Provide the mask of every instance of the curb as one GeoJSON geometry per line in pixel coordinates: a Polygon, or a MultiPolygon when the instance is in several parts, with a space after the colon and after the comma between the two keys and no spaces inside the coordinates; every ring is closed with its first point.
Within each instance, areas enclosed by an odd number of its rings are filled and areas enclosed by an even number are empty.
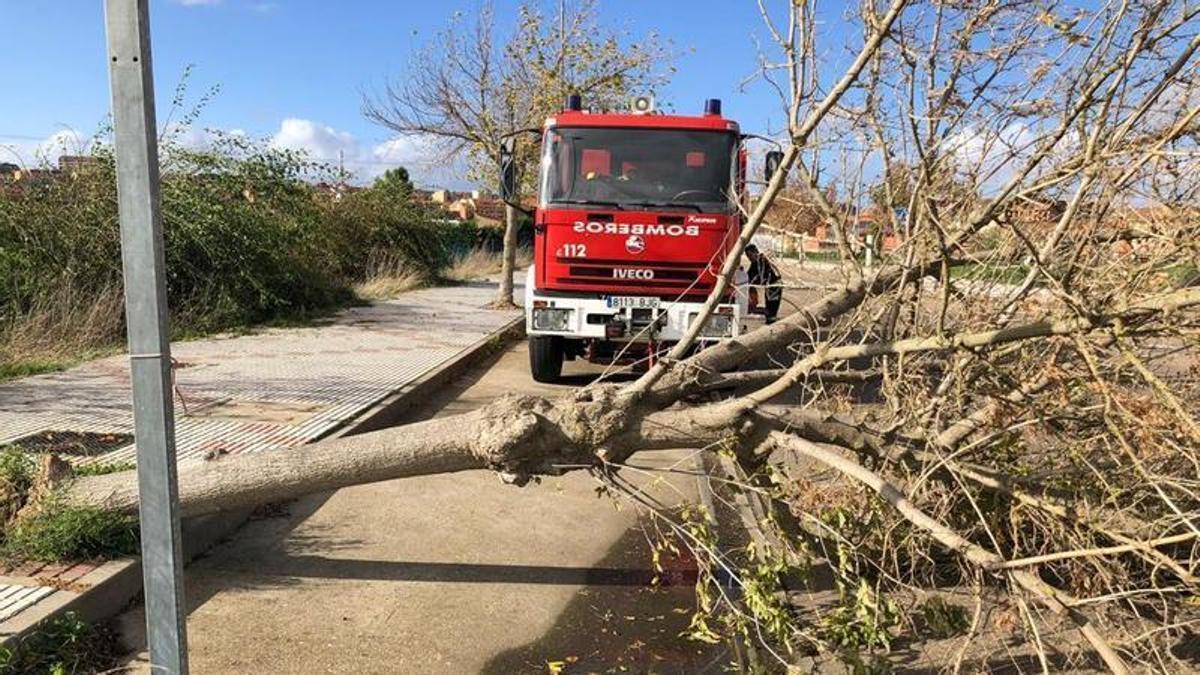
{"type": "MultiPolygon", "coordinates": [[[[103,621],[121,612],[143,592],[140,558],[124,558],[106,562],[70,584],[78,591],[57,591],[0,625],[0,646],[15,647],[44,622],[71,612],[90,622],[103,621]]],[[[525,335],[525,318],[518,316],[456,355],[443,362],[403,388],[388,395],[342,426],[314,441],[355,435],[388,427],[437,390],[453,381],[479,363],[525,335]]],[[[191,518],[181,522],[183,554],[185,565],[231,534],[247,521],[253,511],[246,510],[191,518]]]]}

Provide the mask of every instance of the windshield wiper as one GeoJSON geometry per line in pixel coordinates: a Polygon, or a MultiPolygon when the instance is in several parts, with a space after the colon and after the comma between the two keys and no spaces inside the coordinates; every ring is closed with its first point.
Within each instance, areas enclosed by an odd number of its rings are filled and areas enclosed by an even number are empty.
{"type": "Polygon", "coordinates": [[[662,202],[645,201],[641,202],[624,202],[624,206],[628,207],[632,206],[636,207],[679,208],[684,208],[693,209],[697,212],[703,212],[703,209],[698,205],[689,203],[675,202],[662,202]]]}
{"type": "Polygon", "coordinates": [[[574,204],[592,206],[608,207],[620,210],[624,210],[623,204],[613,201],[582,199],[553,199],[550,203],[561,204],[574,204]]]}

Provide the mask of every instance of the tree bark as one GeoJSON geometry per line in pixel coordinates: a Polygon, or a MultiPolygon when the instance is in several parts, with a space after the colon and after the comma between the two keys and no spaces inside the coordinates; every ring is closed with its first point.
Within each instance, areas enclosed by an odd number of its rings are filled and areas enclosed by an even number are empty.
{"type": "Polygon", "coordinates": [[[505,231],[503,241],[502,263],[501,276],[494,307],[510,307],[515,306],[513,277],[515,272],[516,252],[518,245],[518,237],[519,215],[517,209],[511,205],[505,205],[505,231]]]}
{"type": "MultiPolygon", "coordinates": [[[[553,401],[531,396],[506,396],[475,411],[289,449],[223,457],[179,468],[179,497],[182,516],[193,516],[240,509],[364,483],[477,469],[494,469],[505,481],[521,484],[534,475],[550,475],[603,463],[606,457],[622,459],[639,450],[686,447],[718,441],[737,410],[672,411],[648,416],[627,430],[611,399],[614,389],[602,389],[590,396],[553,401]]],[[[97,476],[58,479],[53,493],[67,505],[95,507],[119,513],[135,514],[138,502],[136,474],[132,470],[97,476]]]]}

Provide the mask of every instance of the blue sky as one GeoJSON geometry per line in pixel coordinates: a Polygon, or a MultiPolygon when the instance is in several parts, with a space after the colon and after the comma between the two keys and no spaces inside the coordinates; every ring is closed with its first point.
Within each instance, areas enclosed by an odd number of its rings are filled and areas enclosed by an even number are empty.
{"type": "MultiPolygon", "coordinates": [[[[390,2],[303,0],[151,0],[151,21],[160,123],[164,119],[176,84],[187,64],[195,64],[189,94],[194,98],[213,85],[222,87],[199,121],[199,126],[242,131],[335,157],[340,148],[360,173],[379,172],[397,162],[407,163],[421,184],[450,183],[452,178],[431,167],[416,166],[420,149],[408,142],[392,142],[387,132],[365,120],[359,111],[363,93],[378,91],[387,79],[400,75],[413,52],[436,35],[454,11],[476,12],[481,0],[442,0],[438,2],[390,2]]],[[[101,0],[0,0],[0,129],[0,163],[18,155],[27,162],[60,140],[90,135],[106,117],[109,101],[101,0]]],[[[678,76],[661,96],[682,112],[699,111],[705,97],[723,98],[726,114],[739,120],[748,132],[780,127],[783,118],[774,95],[759,85],[740,92],[739,83],[757,67],[752,37],[765,34],[754,0],[599,0],[602,20],[641,36],[655,30],[686,51],[678,60],[678,76]]],[[[495,0],[498,26],[511,25],[517,1],[495,0]]],[[[546,12],[554,12],[558,3],[544,0],[546,12]]],[[[845,58],[834,49],[830,59],[845,58]]]]}

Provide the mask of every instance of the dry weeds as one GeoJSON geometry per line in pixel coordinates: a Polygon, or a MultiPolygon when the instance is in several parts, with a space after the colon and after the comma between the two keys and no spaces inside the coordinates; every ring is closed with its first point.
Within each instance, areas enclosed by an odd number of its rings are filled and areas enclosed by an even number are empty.
{"type": "MultiPolygon", "coordinates": [[[[456,258],[444,276],[449,280],[462,282],[486,279],[501,272],[502,264],[502,253],[481,248],[476,248],[456,258]]],[[[516,269],[523,269],[532,263],[532,251],[527,248],[518,248],[516,256],[516,269]]]]}
{"type": "Polygon", "coordinates": [[[107,287],[92,295],[84,296],[70,284],[62,284],[54,295],[39,302],[22,316],[12,318],[0,326],[0,379],[62,368],[67,364],[113,348],[121,343],[124,327],[122,293],[118,287],[107,287]]]}

